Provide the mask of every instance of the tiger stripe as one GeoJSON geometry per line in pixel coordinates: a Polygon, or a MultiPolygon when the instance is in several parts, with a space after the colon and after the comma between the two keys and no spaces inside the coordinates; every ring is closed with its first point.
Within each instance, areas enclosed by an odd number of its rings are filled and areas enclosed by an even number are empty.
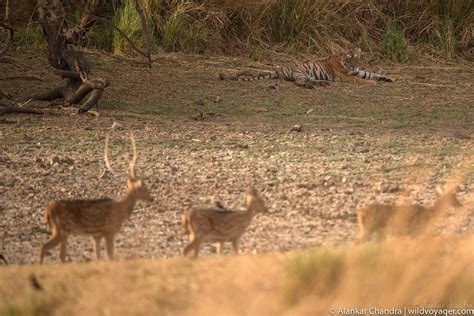
{"type": "Polygon", "coordinates": [[[227,76],[221,73],[218,76],[223,80],[232,80],[245,81],[262,80],[281,79],[292,82],[299,86],[307,88],[314,88],[314,86],[327,86],[329,82],[338,80],[343,81],[347,81],[364,84],[373,84],[377,81],[393,82],[393,80],[383,75],[360,70],[356,67],[360,59],[360,49],[354,52],[350,52],[343,54],[331,55],[322,60],[318,61],[297,64],[283,67],[279,69],[269,72],[256,74],[252,74],[248,72],[241,72],[233,76],[227,76]]]}

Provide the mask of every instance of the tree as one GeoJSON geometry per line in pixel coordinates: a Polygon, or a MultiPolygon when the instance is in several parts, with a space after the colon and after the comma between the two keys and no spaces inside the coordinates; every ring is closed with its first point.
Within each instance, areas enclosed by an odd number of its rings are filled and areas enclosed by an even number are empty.
{"type": "MultiPolygon", "coordinates": [[[[89,95],[89,96],[79,109],[79,113],[83,113],[95,106],[98,108],[98,102],[104,91],[109,85],[109,80],[101,78],[94,78],[91,74],[91,68],[86,57],[79,51],[75,50],[74,46],[98,20],[106,20],[100,17],[105,0],[89,0],[82,9],[85,14],[77,26],[69,28],[69,18],[73,13],[74,7],[66,0],[38,0],[38,17],[41,24],[48,47],[48,60],[55,72],[64,79],[59,85],[43,93],[33,96],[33,100],[51,101],[62,98],[65,105],[73,105],[78,104],[89,95]]],[[[145,20],[143,16],[143,9],[139,0],[135,0],[134,3],[141,20],[144,33],[147,39],[147,51],[138,49],[140,53],[146,56],[151,68],[151,42],[145,20]]]]}

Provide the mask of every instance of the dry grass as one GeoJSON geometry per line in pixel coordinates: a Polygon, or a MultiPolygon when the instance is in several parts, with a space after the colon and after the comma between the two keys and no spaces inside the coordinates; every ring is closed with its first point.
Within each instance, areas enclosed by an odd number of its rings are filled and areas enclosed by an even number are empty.
{"type": "MultiPolygon", "coordinates": [[[[308,270],[313,270],[312,277],[316,281],[312,290],[307,290],[305,295],[299,295],[295,314],[323,314],[332,308],[351,308],[368,309],[372,307],[381,308],[398,308],[402,310],[410,306],[432,306],[440,308],[468,307],[473,309],[474,295],[470,289],[474,286],[474,271],[472,247],[473,237],[465,239],[392,240],[386,243],[358,247],[341,251],[332,250],[328,253],[319,253],[311,252],[300,254],[290,261],[293,264],[302,258],[313,258],[314,264],[306,266],[308,270]],[[325,260],[330,264],[320,265],[321,260],[331,255],[333,260],[325,260]],[[322,280],[328,280],[329,274],[331,282],[325,285],[322,280]]],[[[307,282],[291,283],[284,293],[290,293],[308,286],[307,282]]],[[[290,275],[289,282],[296,279],[290,275]]]]}
{"type": "Polygon", "coordinates": [[[462,239],[393,240],[384,243],[354,247],[349,246],[333,249],[321,248],[285,255],[209,257],[194,261],[184,258],[161,260],[140,260],[106,263],[72,264],[49,266],[13,266],[0,269],[0,315],[44,315],[48,314],[89,315],[111,314],[115,315],[140,314],[179,315],[323,315],[332,309],[347,308],[403,308],[413,306],[445,308],[473,308],[474,296],[474,272],[472,246],[474,239],[470,237],[462,239]],[[28,278],[33,272],[44,288],[43,292],[33,291],[28,282],[28,278]]]}
{"type": "MultiPolygon", "coordinates": [[[[148,0],[146,7],[148,19],[154,31],[156,45],[167,51],[206,52],[234,54],[249,54],[253,56],[263,48],[280,51],[322,55],[352,46],[358,46],[368,51],[377,52],[390,59],[394,59],[393,52],[387,50],[387,39],[385,34],[394,33],[394,22],[402,26],[396,30],[396,36],[401,39],[402,48],[406,47],[405,38],[412,44],[428,43],[433,46],[431,53],[448,58],[460,55],[470,58],[474,41],[472,33],[474,4],[469,0],[384,1],[380,0],[361,1],[287,0],[260,1],[190,1],[172,0],[154,1],[148,0]]],[[[127,0],[116,12],[117,25],[124,25],[126,31],[132,36],[143,42],[138,26],[138,21],[131,2],[127,0]],[[135,25],[130,30],[127,25],[135,25]]],[[[406,60],[406,51],[403,56],[397,56],[395,60],[402,61],[406,60]]],[[[122,47],[123,39],[117,38],[115,45],[122,47]]]]}

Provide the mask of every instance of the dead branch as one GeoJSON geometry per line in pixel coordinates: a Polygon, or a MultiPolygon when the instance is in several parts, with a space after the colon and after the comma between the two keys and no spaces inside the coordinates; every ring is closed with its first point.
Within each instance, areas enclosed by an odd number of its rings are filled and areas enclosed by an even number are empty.
{"type": "Polygon", "coordinates": [[[140,0],[134,0],[135,10],[136,8],[137,13],[139,16],[145,38],[146,46],[146,56],[148,63],[149,68],[153,67],[152,66],[151,55],[151,44],[152,46],[151,38],[146,21],[144,14],[143,8],[141,3],[140,0]]]}
{"type": "Polygon", "coordinates": [[[95,23],[97,19],[95,18],[101,13],[104,2],[103,0],[93,0],[91,4],[92,9],[89,14],[85,15],[81,20],[80,23],[73,28],[65,32],[64,36],[65,36],[66,43],[71,44],[75,44],[79,42],[79,40],[83,38],[87,32],[95,23]]]}
{"type": "Polygon", "coordinates": [[[0,77],[0,80],[20,80],[37,81],[42,81],[42,78],[36,75],[14,75],[12,76],[0,77]]]}
{"type": "Polygon", "coordinates": [[[53,69],[54,72],[63,78],[69,78],[76,79],[80,79],[80,75],[78,72],[74,71],[70,71],[57,69],[53,69]]]}
{"type": "MultiPolygon", "coordinates": [[[[148,59],[148,52],[137,47],[129,37],[119,28],[113,23],[109,21],[110,20],[98,16],[94,16],[97,20],[103,22],[107,24],[117,31],[121,36],[125,38],[125,40],[129,43],[133,50],[148,59]]],[[[151,60],[151,55],[150,58],[151,60]]]]}

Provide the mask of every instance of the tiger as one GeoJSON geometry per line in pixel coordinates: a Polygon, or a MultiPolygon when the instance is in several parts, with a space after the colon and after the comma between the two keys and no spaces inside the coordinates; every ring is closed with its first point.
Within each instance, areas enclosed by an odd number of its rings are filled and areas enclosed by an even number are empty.
{"type": "Polygon", "coordinates": [[[360,70],[357,67],[360,61],[361,49],[356,49],[344,53],[331,55],[319,61],[310,62],[287,66],[277,69],[272,72],[265,71],[256,74],[248,71],[242,71],[233,76],[220,73],[219,76],[221,80],[234,80],[245,81],[260,80],[281,79],[293,82],[300,87],[311,89],[317,86],[327,86],[332,81],[344,81],[363,84],[374,84],[378,81],[383,82],[392,82],[394,80],[383,75],[360,70]]]}

